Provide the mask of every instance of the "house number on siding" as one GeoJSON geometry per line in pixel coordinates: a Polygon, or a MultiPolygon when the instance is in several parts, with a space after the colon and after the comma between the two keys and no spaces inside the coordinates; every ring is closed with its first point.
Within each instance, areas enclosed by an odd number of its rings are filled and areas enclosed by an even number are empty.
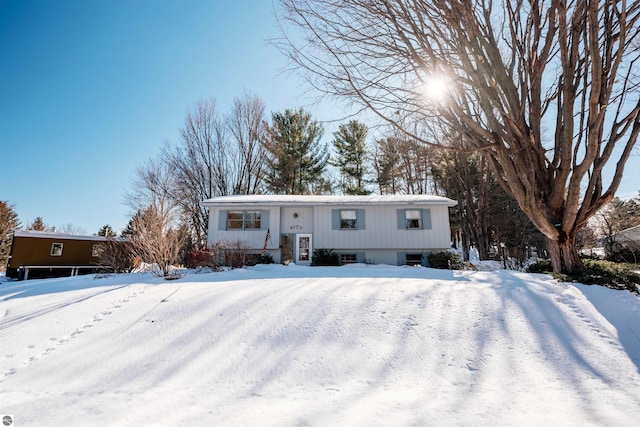
{"type": "Polygon", "coordinates": [[[292,225],[288,228],[290,228],[290,230],[302,230],[302,226],[300,225],[292,225]]]}

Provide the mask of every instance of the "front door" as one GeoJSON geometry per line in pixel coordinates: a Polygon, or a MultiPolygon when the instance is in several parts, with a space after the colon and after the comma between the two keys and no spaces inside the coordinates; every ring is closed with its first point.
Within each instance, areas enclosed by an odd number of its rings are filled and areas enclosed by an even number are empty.
{"type": "Polygon", "coordinates": [[[312,258],[312,234],[296,234],[296,264],[307,265],[311,264],[312,258]]]}

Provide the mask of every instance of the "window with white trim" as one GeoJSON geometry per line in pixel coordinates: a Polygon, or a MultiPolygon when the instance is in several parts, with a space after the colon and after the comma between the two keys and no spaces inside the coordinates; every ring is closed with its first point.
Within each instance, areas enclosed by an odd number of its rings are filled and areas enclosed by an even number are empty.
{"type": "Polygon", "coordinates": [[[340,210],[340,229],[357,229],[357,217],[356,210],[340,210]]]}
{"type": "Polygon", "coordinates": [[[243,211],[229,211],[227,217],[227,230],[243,230],[243,211]]]}
{"type": "Polygon", "coordinates": [[[262,224],[262,218],[261,211],[228,211],[227,213],[226,230],[233,230],[260,229],[262,224]]]}
{"type": "Polygon", "coordinates": [[[422,229],[422,214],[421,210],[406,209],[405,212],[405,219],[406,229],[422,229]]]}
{"type": "Polygon", "coordinates": [[[243,214],[245,214],[244,229],[261,229],[261,211],[247,211],[243,214]]]}
{"type": "Polygon", "coordinates": [[[61,256],[63,252],[63,243],[53,243],[51,248],[51,252],[50,255],[53,256],[61,256]]]}
{"type": "Polygon", "coordinates": [[[92,247],[92,257],[99,257],[102,255],[103,251],[103,246],[100,244],[94,244],[92,247]]]}

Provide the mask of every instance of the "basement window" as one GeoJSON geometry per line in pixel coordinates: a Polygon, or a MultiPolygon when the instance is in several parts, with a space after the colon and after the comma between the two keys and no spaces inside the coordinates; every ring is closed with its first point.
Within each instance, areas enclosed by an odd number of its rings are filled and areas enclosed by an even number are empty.
{"type": "Polygon", "coordinates": [[[357,257],[355,253],[351,253],[347,254],[341,254],[340,257],[340,261],[342,265],[348,264],[352,264],[357,262],[357,257]]]}
{"type": "Polygon", "coordinates": [[[422,254],[420,253],[407,253],[406,255],[406,259],[405,264],[411,266],[421,266],[422,264],[422,254]]]}

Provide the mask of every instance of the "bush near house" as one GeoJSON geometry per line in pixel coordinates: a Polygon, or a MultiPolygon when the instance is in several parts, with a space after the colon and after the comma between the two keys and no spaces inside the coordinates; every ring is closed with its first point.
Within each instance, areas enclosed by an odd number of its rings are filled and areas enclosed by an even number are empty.
{"type": "Polygon", "coordinates": [[[213,262],[214,260],[213,253],[210,249],[206,247],[200,248],[192,248],[187,254],[185,263],[188,268],[194,268],[213,267],[213,262]]]}
{"type": "Polygon", "coordinates": [[[246,259],[246,265],[249,266],[254,266],[260,264],[271,264],[275,263],[273,257],[269,254],[262,255],[253,253],[254,254],[247,254],[246,259]]]}
{"type": "Polygon", "coordinates": [[[432,253],[428,255],[428,259],[430,267],[438,269],[443,269],[460,270],[464,269],[464,263],[462,259],[458,253],[452,252],[446,251],[448,252],[438,252],[432,253]]]}
{"type": "Polygon", "coordinates": [[[339,254],[332,249],[315,249],[313,252],[312,266],[341,266],[339,254]]]}

